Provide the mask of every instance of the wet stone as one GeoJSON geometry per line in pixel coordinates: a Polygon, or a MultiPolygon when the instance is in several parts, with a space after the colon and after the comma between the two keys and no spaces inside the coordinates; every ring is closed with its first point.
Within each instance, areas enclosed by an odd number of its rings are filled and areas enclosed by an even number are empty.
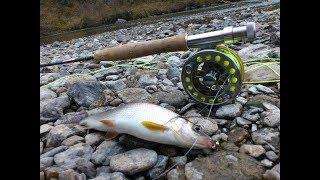
{"type": "Polygon", "coordinates": [[[81,81],[83,82],[79,82],[72,84],[68,90],[67,94],[74,99],[77,104],[81,106],[88,107],[92,106],[97,107],[102,106],[105,100],[105,97],[103,93],[105,86],[99,82],[95,81],[81,81]]]}
{"type": "Polygon", "coordinates": [[[111,173],[112,171],[110,167],[108,166],[99,166],[101,167],[97,167],[96,171],[97,171],[96,175],[98,176],[102,174],[111,173]]]}
{"type": "Polygon", "coordinates": [[[236,144],[238,144],[242,142],[242,141],[246,139],[245,138],[249,137],[249,134],[247,130],[243,128],[237,127],[233,129],[229,132],[228,137],[228,141],[233,142],[236,144]]]}
{"type": "Polygon", "coordinates": [[[110,161],[110,158],[114,155],[121,153],[125,152],[124,151],[123,147],[117,142],[115,141],[103,141],[96,149],[92,155],[91,160],[94,164],[99,165],[109,165],[110,161]]]}
{"type": "Polygon", "coordinates": [[[261,161],[262,164],[267,167],[272,167],[273,163],[273,162],[267,159],[265,159],[261,161]]]}
{"type": "Polygon", "coordinates": [[[248,154],[253,157],[258,157],[265,153],[265,148],[264,150],[263,146],[259,145],[252,145],[248,144],[244,144],[240,147],[239,152],[241,153],[248,154]]]}
{"type": "Polygon", "coordinates": [[[84,173],[87,177],[92,178],[96,176],[96,170],[94,164],[92,163],[88,160],[83,158],[79,158],[76,162],[76,167],[79,172],[84,173]]]}
{"type": "Polygon", "coordinates": [[[220,144],[221,146],[224,150],[237,152],[239,149],[240,148],[233,143],[229,142],[224,142],[220,144]]]}
{"type": "Polygon", "coordinates": [[[266,157],[270,160],[274,162],[280,157],[276,154],[276,153],[272,151],[268,151],[267,153],[266,151],[266,157]]]}
{"type": "Polygon", "coordinates": [[[59,173],[58,179],[61,180],[68,180],[72,179],[81,180],[86,180],[86,175],[83,173],[81,173],[81,174],[77,172],[72,169],[68,169],[66,170],[65,170],[59,173]]]}
{"type": "Polygon", "coordinates": [[[72,169],[77,167],[77,163],[76,165],[77,160],[78,160],[82,158],[89,160],[91,158],[93,150],[91,146],[87,144],[81,143],[80,143],[73,146],[72,146],[67,150],[57,154],[54,157],[54,161],[57,165],[66,169],[72,169]]]}
{"type": "Polygon", "coordinates": [[[251,124],[252,122],[245,119],[241,117],[237,117],[236,120],[237,124],[242,126],[251,124]]]}
{"type": "Polygon", "coordinates": [[[68,149],[68,146],[61,146],[54,148],[41,155],[40,158],[47,157],[53,157],[54,155],[64,151],[68,149]]]}
{"type": "Polygon", "coordinates": [[[240,115],[241,115],[242,107],[242,106],[243,105],[235,103],[237,104],[230,104],[222,106],[218,108],[215,115],[217,116],[215,117],[222,118],[226,118],[231,119],[236,117],[240,115]]]}
{"type": "Polygon", "coordinates": [[[118,171],[130,175],[146,170],[152,167],[156,164],[157,160],[157,154],[155,151],[147,149],[142,148],[138,148],[138,149],[131,150],[124,153],[115,155],[111,157],[110,162],[110,166],[113,171],[118,171]]]}
{"type": "Polygon", "coordinates": [[[44,124],[40,126],[40,135],[44,134],[48,132],[52,129],[53,126],[46,124],[44,124]]]}
{"type": "Polygon", "coordinates": [[[111,173],[103,173],[96,177],[90,180],[128,180],[124,174],[120,172],[115,172],[111,173]]]}
{"type": "Polygon", "coordinates": [[[55,178],[58,179],[59,175],[63,170],[64,172],[64,169],[60,167],[56,167],[52,166],[54,167],[49,167],[44,170],[45,175],[46,179],[51,179],[55,178]]]}
{"type": "Polygon", "coordinates": [[[170,92],[162,92],[164,91],[154,93],[153,96],[161,103],[166,103],[175,107],[182,108],[185,104],[186,106],[187,101],[187,97],[179,90],[174,90],[170,92]]]}
{"type": "Polygon", "coordinates": [[[95,132],[93,133],[87,134],[84,139],[85,139],[85,143],[91,145],[91,146],[95,146],[99,144],[103,141],[104,137],[103,133],[99,132],[95,132]]]}
{"type": "Polygon", "coordinates": [[[137,88],[129,88],[122,90],[118,92],[118,97],[122,99],[124,103],[131,103],[146,102],[151,103],[158,104],[158,101],[148,93],[145,89],[137,88]]]}
{"type": "Polygon", "coordinates": [[[175,164],[179,166],[184,166],[187,162],[187,156],[179,156],[175,157],[170,157],[169,160],[169,165],[171,166],[175,164]]]}
{"type": "Polygon", "coordinates": [[[116,91],[120,91],[126,88],[127,87],[126,83],[126,79],[124,78],[122,79],[121,79],[113,81],[106,81],[105,80],[104,85],[111,90],[116,91]]]}
{"type": "Polygon", "coordinates": [[[169,158],[166,156],[160,155],[159,154],[157,158],[157,162],[149,171],[148,169],[147,176],[148,178],[153,179],[160,175],[165,169],[169,158]]]}
{"type": "Polygon", "coordinates": [[[49,133],[48,134],[47,138],[46,147],[55,147],[59,146],[62,142],[62,141],[66,139],[76,133],[71,129],[65,125],[63,124],[59,125],[58,125],[51,129],[49,133]]]}
{"type": "Polygon", "coordinates": [[[71,146],[84,141],[84,138],[76,135],[75,135],[73,136],[72,136],[68,138],[61,142],[63,143],[60,144],[67,146],[71,146]]]}
{"type": "Polygon", "coordinates": [[[168,172],[166,178],[169,180],[186,180],[184,168],[182,168],[178,166],[178,167],[173,169],[168,172]]]}

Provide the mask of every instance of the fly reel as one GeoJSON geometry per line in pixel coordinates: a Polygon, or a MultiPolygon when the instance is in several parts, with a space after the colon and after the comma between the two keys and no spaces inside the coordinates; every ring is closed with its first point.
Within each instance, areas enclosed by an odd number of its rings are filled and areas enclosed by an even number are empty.
{"type": "Polygon", "coordinates": [[[187,93],[191,98],[200,103],[208,105],[221,105],[229,103],[236,97],[239,92],[240,92],[243,80],[244,68],[242,62],[240,58],[236,53],[236,52],[225,46],[220,45],[213,49],[207,49],[199,51],[194,54],[188,58],[183,67],[181,76],[181,80],[184,88],[187,93]]]}

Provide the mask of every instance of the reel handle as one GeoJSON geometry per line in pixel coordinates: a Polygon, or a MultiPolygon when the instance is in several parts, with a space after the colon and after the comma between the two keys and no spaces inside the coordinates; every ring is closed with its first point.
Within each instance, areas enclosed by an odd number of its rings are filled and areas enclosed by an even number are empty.
{"type": "Polygon", "coordinates": [[[96,51],[94,55],[94,61],[99,62],[103,60],[112,61],[131,59],[144,56],[160,53],[167,52],[184,51],[188,50],[188,48],[186,40],[186,34],[180,34],[182,35],[178,35],[162,39],[153,40],[149,41],[133,43],[130,43],[100,50],[96,51]]]}

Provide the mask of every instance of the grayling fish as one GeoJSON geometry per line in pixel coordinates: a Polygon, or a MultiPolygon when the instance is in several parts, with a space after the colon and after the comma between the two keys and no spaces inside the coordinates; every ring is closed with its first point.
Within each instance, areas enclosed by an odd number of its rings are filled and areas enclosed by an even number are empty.
{"type": "Polygon", "coordinates": [[[175,145],[180,147],[189,148],[194,144],[194,148],[214,148],[215,144],[210,137],[203,133],[202,134],[201,126],[196,125],[186,119],[181,117],[177,114],[167,109],[157,105],[146,103],[132,103],[92,115],[82,120],[80,124],[85,126],[88,128],[97,130],[107,132],[106,137],[110,139],[114,138],[120,133],[130,134],[131,135],[146,140],[169,145],[175,145]]]}

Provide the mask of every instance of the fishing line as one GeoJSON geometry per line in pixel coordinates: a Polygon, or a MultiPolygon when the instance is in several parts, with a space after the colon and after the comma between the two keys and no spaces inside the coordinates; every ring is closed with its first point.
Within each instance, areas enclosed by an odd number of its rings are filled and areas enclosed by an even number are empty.
{"type": "MultiPolygon", "coordinates": [[[[229,74],[228,76],[224,81],[222,85],[221,84],[220,88],[216,94],[213,100],[214,103],[219,93],[226,82],[227,80],[230,76],[229,74]]],[[[209,111],[207,118],[209,118],[210,114],[211,114],[212,108],[214,104],[213,102],[212,104],[209,111]]]]}
{"type": "MultiPolygon", "coordinates": [[[[177,165],[180,164],[178,162],[173,165],[168,169],[159,175],[155,178],[153,180],[157,179],[161,177],[166,174],[177,165]]],[[[185,156],[187,156],[192,149],[195,145],[199,137],[200,136],[198,136],[191,147],[189,149],[184,155],[185,156]]]]}

